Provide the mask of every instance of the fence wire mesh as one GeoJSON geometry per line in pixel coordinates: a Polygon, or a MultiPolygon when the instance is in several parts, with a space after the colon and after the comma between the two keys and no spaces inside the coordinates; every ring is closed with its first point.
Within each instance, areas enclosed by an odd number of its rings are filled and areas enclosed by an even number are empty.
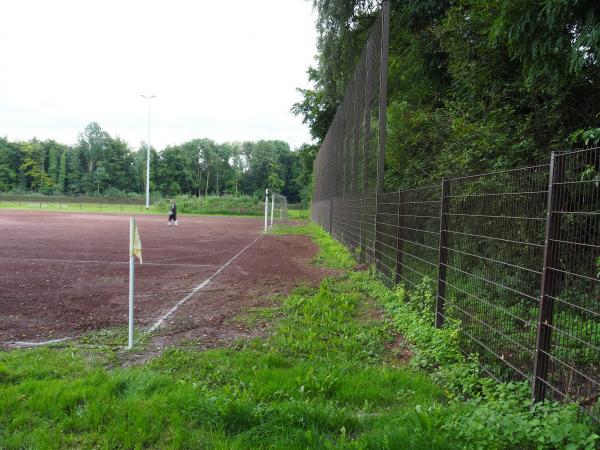
{"type": "Polygon", "coordinates": [[[462,347],[467,353],[477,353],[482,367],[496,379],[531,379],[535,350],[537,314],[543,255],[548,177],[548,164],[497,173],[448,180],[448,192],[444,200],[447,204],[446,221],[446,245],[440,248],[446,252],[445,270],[441,301],[445,301],[445,316],[461,321],[462,347]]]}
{"type": "Polygon", "coordinates": [[[531,383],[534,400],[552,399],[575,402],[600,422],[600,147],[553,154],[548,163],[498,172],[443,180],[435,185],[393,192],[383,192],[383,165],[385,142],[385,83],[387,59],[386,1],[383,10],[372,29],[344,98],[315,160],[312,218],[366,262],[375,266],[385,283],[391,286],[400,283],[406,288],[408,301],[417,288],[437,293],[431,314],[437,328],[449,323],[459,325],[461,349],[467,354],[476,354],[483,370],[496,380],[523,380],[531,383]]]}
{"type": "Polygon", "coordinates": [[[385,78],[382,69],[387,66],[387,22],[389,14],[388,4],[371,29],[352,77],[348,84],[343,102],[339,107],[314,163],[314,192],[311,212],[313,220],[354,251],[365,261],[371,263],[375,262],[375,249],[376,195],[378,183],[378,173],[379,153],[383,150],[384,140],[381,123],[382,101],[385,102],[385,86],[381,85],[385,78]]]}
{"type": "Polygon", "coordinates": [[[539,379],[540,394],[548,398],[566,400],[576,402],[600,420],[600,325],[600,148],[555,154],[554,163],[553,201],[549,205],[549,231],[542,300],[546,303],[548,318],[542,321],[542,333],[546,333],[547,344],[541,348],[540,372],[547,375],[539,379]]]}
{"type": "Polygon", "coordinates": [[[102,210],[103,208],[112,209],[125,209],[129,210],[136,209],[143,211],[145,204],[143,199],[131,198],[119,198],[100,196],[73,196],[55,195],[51,196],[39,195],[30,195],[4,194],[0,193],[0,207],[20,207],[58,209],[82,209],[84,205],[102,210]]]}
{"type": "Polygon", "coordinates": [[[387,284],[392,285],[400,282],[410,289],[422,284],[431,285],[436,278],[438,267],[438,248],[440,224],[440,186],[436,185],[389,193],[381,193],[377,198],[377,228],[376,251],[378,268],[387,284]]]}

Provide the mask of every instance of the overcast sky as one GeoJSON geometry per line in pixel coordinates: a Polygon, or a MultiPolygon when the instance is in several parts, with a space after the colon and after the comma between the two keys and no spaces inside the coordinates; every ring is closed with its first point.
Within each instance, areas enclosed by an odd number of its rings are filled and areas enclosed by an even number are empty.
{"type": "Polygon", "coordinates": [[[289,112],[292,104],[301,98],[294,88],[307,86],[306,68],[314,61],[316,37],[311,3],[304,0],[172,0],[152,1],[108,0],[48,1],[17,0],[0,2],[0,135],[10,139],[51,138],[71,145],[88,122],[95,121],[113,136],[120,136],[136,149],[147,137],[147,103],[139,94],[155,94],[152,109],[151,144],[159,149],[194,138],[208,137],[218,142],[281,138],[295,148],[310,139],[307,127],[289,112]]]}

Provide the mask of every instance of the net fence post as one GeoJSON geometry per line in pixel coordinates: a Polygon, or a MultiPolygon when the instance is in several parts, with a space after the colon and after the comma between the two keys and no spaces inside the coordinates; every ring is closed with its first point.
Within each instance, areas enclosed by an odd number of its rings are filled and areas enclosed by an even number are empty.
{"type": "Polygon", "coordinates": [[[264,216],[264,231],[266,234],[268,227],[268,206],[269,202],[268,195],[268,189],[265,189],[265,197],[264,216]]]}
{"type": "Polygon", "coordinates": [[[273,225],[274,216],[275,202],[275,193],[272,194],[271,205],[270,222],[270,226],[272,229],[273,225]]]}
{"type": "Polygon", "coordinates": [[[333,225],[333,198],[330,198],[329,205],[329,234],[332,235],[333,225]]]}
{"type": "Polygon", "coordinates": [[[555,274],[552,269],[558,267],[558,250],[556,240],[558,236],[560,215],[556,213],[559,197],[559,190],[556,184],[562,182],[564,177],[563,163],[560,159],[560,155],[553,151],[551,155],[549,170],[549,177],[547,197],[547,206],[541,287],[537,326],[532,385],[532,399],[537,402],[543,401],[546,394],[546,382],[548,375],[550,358],[553,309],[553,298],[557,297],[559,289],[555,274]]]}
{"type": "Polygon", "coordinates": [[[386,140],[387,108],[387,83],[389,40],[389,26],[390,4],[389,0],[385,0],[382,7],[382,14],[381,18],[382,22],[381,52],[380,59],[380,86],[379,109],[379,148],[377,172],[377,189],[378,193],[384,193],[384,187],[385,151],[386,140]]]}
{"type": "Polygon", "coordinates": [[[380,254],[378,257],[378,250],[379,220],[378,218],[380,201],[379,196],[384,193],[385,148],[386,144],[386,136],[387,94],[387,74],[389,39],[389,23],[390,5],[389,0],[385,0],[382,7],[381,23],[382,29],[380,54],[379,105],[378,119],[379,131],[377,166],[376,207],[375,205],[375,235],[374,250],[375,268],[380,269],[380,254]]]}
{"type": "Polygon", "coordinates": [[[395,250],[396,254],[395,263],[395,274],[394,283],[397,284],[401,281],[402,264],[402,236],[401,227],[403,226],[403,222],[401,216],[402,210],[401,205],[403,196],[401,191],[398,191],[398,199],[396,215],[397,220],[396,237],[396,246],[395,250]]]}
{"type": "Polygon", "coordinates": [[[447,248],[448,242],[448,222],[449,198],[450,192],[448,179],[443,178],[442,183],[441,199],[440,204],[440,223],[438,247],[439,248],[438,259],[438,268],[437,291],[435,309],[435,327],[440,329],[443,325],[445,316],[446,278],[446,273],[448,254],[447,248]]]}
{"type": "Polygon", "coordinates": [[[359,260],[362,262],[364,256],[363,253],[364,253],[363,249],[364,245],[363,239],[363,222],[362,218],[363,204],[363,193],[362,189],[360,193],[359,212],[358,216],[359,218],[359,253],[358,251],[359,256],[359,260]]]}

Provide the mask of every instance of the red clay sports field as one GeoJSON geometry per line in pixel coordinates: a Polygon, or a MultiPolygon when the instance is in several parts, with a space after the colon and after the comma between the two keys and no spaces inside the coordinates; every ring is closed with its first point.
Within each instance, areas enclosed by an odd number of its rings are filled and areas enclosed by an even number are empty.
{"type": "MultiPolygon", "coordinates": [[[[229,319],[246,306],[254,304],[263,296],[287,291],[290,287],[302,284],[313,284],[325,274],[309,264],[317,249],[308,238],[302,237],[263,235],[262,219],[246,218],[189,216],[180,218],[179,227],[168,227],[164,216],[141,215],[136,217],[143,246],[143,265],[136,264],[136,326],[147,329],[161,328],[163,333],[186,333],[215,341],[238,332],[225,325],[229,319]]],[[[129,216],[116,214],[90,214],[35,212],[3,209],[0,213],[0,346],[37,344],[55,339],[78,336],[90,330],[127,325],[129,216]]]]}

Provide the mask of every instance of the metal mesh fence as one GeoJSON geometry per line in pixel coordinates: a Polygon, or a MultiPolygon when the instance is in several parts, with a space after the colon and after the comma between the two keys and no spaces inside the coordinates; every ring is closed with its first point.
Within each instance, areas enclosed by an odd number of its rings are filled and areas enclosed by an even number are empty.
{"type": "Polygon", "coordinates": [[[553,161],[553,173],[548,204],[547,240],[541,298],[539,350],[536,384],[539,396],[576,402],[600,420],[600,287],[600,148],[556,154],[553,161]]]}
{"type": "Polygon", "coordinates": [[[81,209],[85,206],[100,209],[116,209],[127,210],[138,209],[143,212],[145,204],[143,199],[131,198],[119,198],[100,196],[54,196],[32,195],[3,194],[0,194],[0,207],[9,207],[14,206],[18,207],[60,209],[81,209]]]}
{"type": "Polygon", "coordinates": [[[385,104],[389,10],[389,3],[385,2],[382,12],[372,27],[352,77],[348,84],[343,102],[338,109],[314,163],[315,182],[313,200],[311,211],[313,219],[359,255],[364,260],[370,263],[375,262],[375,225],[377,188],[382,179],[378,174],[382,172],[382,153],[385,142],[385,104]]]}
{"type": "MultiPolygon", "coordinates": [[[[374,221],[375,239],[363,241],[381,277],[390,286],[401,282],[410,292],[421,285],[434,291],[437,282],[436,325],[441,326],[448,321],[460,324],[460,345],[465,354],[477,354],[482,369],[497,380],[526,380],[532,383],[533,397],[538,400],[546,398],[573,401],[600,420],[600,229],[600,148],[553,154],[551,163],[500,172],[442,180],[438,185],[373,195],[368,201],[375,207],[374,221]]],[[[354,218],[357,199],[347,196],[341,199],[335,198],[313,205],[313,215],[322,219],[319,223],[350,248],[358,248],[356,229],[366,229],[354,218]]]]}
{"type": "Polygon", "coordinates": [[[379,194],[377,204],[377,227],[376,250],[378,268],[387,284],[391,285],[400,282],[404,283],[409,289],[414,288],[423,283],[432,284],[436,278],[438,269],[437,265],[440,219],[439,211],[440,205],[440,186],[437,185],[389,193],[379,194]]]}
{"type": "Polygon", "coordinates": [[[497,173],[447,180],[448,187],[444,200],[446,205],[444,234],[445,242],[441,249],[444,259],[439,262],[445,266],[445,278],[441,280],[440,300],[445,302],[445,315],[461,321],[461,346],[467,353],[478,353],[483,369],[497,379],[531,379],[536,339],[536,324],[544,243],[545,213],[548,179],[548,164],[497,173]]]}
{"type": "Polygon", "coordinates": [[[461,349],[467,354],[476,354],[483,370],[496,380],[526,380],[532,384],[532,396],[535,400],[554,399],[576,402],[600,422],[600,148],[553,154],[549,163],[492,173],[443,180],[435,185],[393,192],[383,192],[383,165],[385,141],[385,70],[387,54],[386,1],[383,11],[373,27],[345,96],[315,161],[312,219],[367,262],[374,265],[387,285],[404,284],[409,300],[418,287],[437,293],[431,314],[437,328],[449,323],[459,324],[461,349]]]}

